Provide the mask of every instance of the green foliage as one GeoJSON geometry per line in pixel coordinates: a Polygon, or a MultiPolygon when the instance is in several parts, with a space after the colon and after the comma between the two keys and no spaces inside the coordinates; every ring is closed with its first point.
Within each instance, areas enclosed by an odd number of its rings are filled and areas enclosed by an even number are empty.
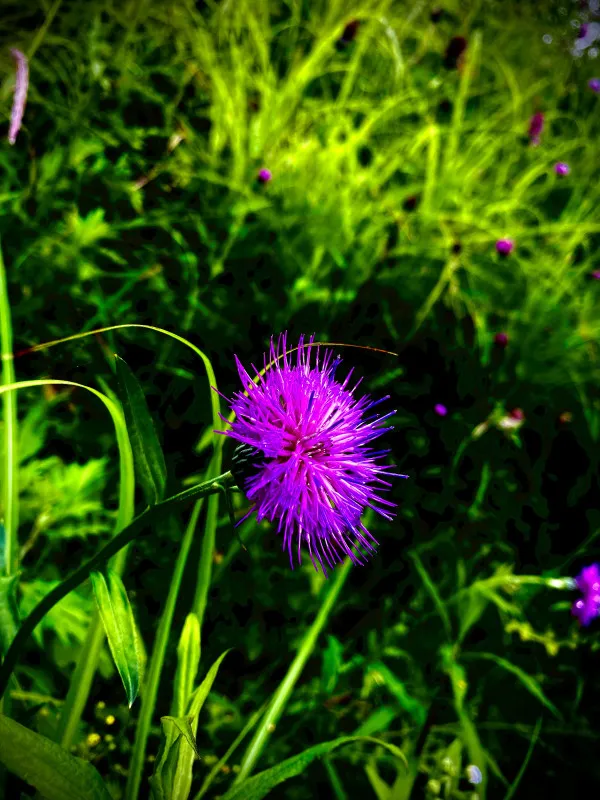
{"type": "Polygon", "coordinates": [[[139,634],[137,630],[133,613],[125,588],[119,576],[111,568],[103,572],[93,571],[90,576],[96,600],[105,630],[109,647],[126,692],[129,707],[131,707],[138,693],[143,671],[142,651],[139,642],[139,634]]]}
{"type": "Polygon", "coordinates": [[[66,752],[59,746],[7,717],[0,715],[0,738],[2,742],[0,761],[12,771],[40,792],[47,800],[72,800],[76,797],[82,800],[110,800],[110,795],[97,770],[89,763],[66,752]]]}

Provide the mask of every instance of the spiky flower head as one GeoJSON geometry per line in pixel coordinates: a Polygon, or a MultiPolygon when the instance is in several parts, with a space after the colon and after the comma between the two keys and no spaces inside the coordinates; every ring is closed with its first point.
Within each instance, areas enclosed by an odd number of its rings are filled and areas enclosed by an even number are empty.
{"type": "Polygon", "coordinates": [[[600,568],[598,564],[593,564],[584,568],[575,580],[578,589],[582,592],[583,597],[573,603],[572,610],[573,615],[577,617],[582,625],[586,626],[596,617],[600,615],[600,568]]]}
{"type": "Polygon", "coordinates": [[[364,511],[369,507],[391,521],[395,504],[381,497],[378,492],[390,490],[390,476],[409,477],[392,472],[394,467],[381,464],[380,460],[390,450],[375,450],[370,444],[393,426],[382,427],[382,422],[395,413],[364,415],[390,396],[373,401],[366,395],[357,399],[355,393],[360,381],[349,389],[352,369],[342,383],[334,377],[342,359],[314,344],[312,335],[307,343],[300,337],[296,359],[287,352],[286,334],[278,338],[277,344],[271,339],[269,358],[265,354],[263,375],[252,365],[258,377],[256,384],[236,356],[236,364],[243,388],[228,401],[236,417],[226,434],[248,448],[243,470],[232,471],[235,477],[240,476],[241,488],[254,503],[257,521],[266,519],[276,524],[293,569],[295,556],[300,565],[302,544],[306,546],[315,569],[320,565],[324,573],[347,556],[356,564],[364,564],[363,554],[355,549],[358,544],[370,555],[378,544],[360,519],[364,511]]]}

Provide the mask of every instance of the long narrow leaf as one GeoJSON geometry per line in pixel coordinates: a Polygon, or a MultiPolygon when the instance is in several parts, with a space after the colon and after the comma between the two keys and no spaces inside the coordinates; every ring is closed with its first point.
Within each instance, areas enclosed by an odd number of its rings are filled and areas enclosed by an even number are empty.
{"type": "Polygon", "coordinates": [[[317,758],[324,756],[341,746],[356,741],[370,741],[385,748],[401,760],[407,766],[406,758],[400,749],[386,742],[369,737],[342,737],[331,741],[322,743],[307,749],[300,754],[287,759],[273,767],[260,773],[233,787],[223,796],[222,800],[262,800],[274,787],[290,778],[301,774],[309,764],[317,758]]]}
{"type": "Polygon", "coordinates": [[[90,575],[100,614],[103,622],[111,652],[125,689],[129,706],[133,704],[138,692],[141,678],[142,662],[134,616],[123,584],[120,578],[114,571],[107,569],[105,574],[94,570],[90,575]]]}
{"type": "Polygon", "coordinates": [[[143,390],[129,367],[123,359],[115,354],[116,373],[119,386],[119,393],[131,442],[137,475],[147,503],[152,506],[164,498],[166,483],[166,464],[153,421],[147,406],[143,390]]]}
{"type": "Polygon", "coordinates": [[[174,681],[173,716],[178,717],[183,715],[192,693],[198,670],[200,658],[200,625],[197,615],[188,613],[180,639],[178,647],[178,663],[174,681]]]}
{"type": "Polygon", "coordinates": [[[46,800],[111,800],[111,797],[100,775],[92,764],[67,752],[57,744],[4,716],[0,715],[0,761],[12,772],[38,790],[46,800]]]}

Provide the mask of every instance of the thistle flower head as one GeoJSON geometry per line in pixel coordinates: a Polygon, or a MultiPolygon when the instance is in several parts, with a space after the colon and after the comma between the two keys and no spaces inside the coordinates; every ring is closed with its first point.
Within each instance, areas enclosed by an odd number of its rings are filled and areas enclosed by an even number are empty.
{"type": "Polygon", "coordinates": [[[307,343],[300,337],[296,359],[287,352],[286,334],[275,343],[272,338],[268,361],[264,358],[265,373],[261,376],[253,365],[259,380],[255,383],[236,356],[236,364],[243,387],[229,402],[237,417],[228,431],[218,431],[253,449],[245,465],[240,487],[254,503],[257,521],[265,519],[276,523],[293,569],[295,556],[300,564],[302,544],[307,547],[315,569],[320,565],[324,573],[347,556],[356,564],[364,563],[362,554],[352,549],[358,544],[370,554],[377,543],[360,519],[367,506],[390,521],[395,504],[378,495],[391,487],[388,476],[408,477],[392,472],[393,467],[381,464],[380,459],[390,451],[373,449],[372,442],[393,426],[383,427],[381,423],[396,412],[365,414],[388,397],[373,401],[367,396],[355,397],[359,382],[349,389],[352,370],[341,383],[335,376],[342,359],[313,344],[313,336],[307,343]]]}
{"type": "Polygon", "coordinates": [[[583,597],[576,601],[572,607],[572,612],[574,616],[578,618],[580,622],[583,626],[587,626],[592,620],[600,614],[600,566],[596,563],[582,569],[581,573],[576,577],[575,582],[578,588],[582,593],[583,597]]]}
{"type": "Polygon", "coordinates": [[[505,238],[506,239],[501,239],[496,242],[496,248],[497,252],[501,255],[506,256],[510,254],[514,248],[514,243],[511,239],[505,238]]]}

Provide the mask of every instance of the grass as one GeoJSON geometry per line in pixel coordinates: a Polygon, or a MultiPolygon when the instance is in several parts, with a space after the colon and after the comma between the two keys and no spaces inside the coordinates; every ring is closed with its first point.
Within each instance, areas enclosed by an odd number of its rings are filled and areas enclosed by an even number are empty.
{"type": "MultiPolygon", "coordinates": [[[[29,56],[31,82],[24,124],[14,147],[0,147],[0,230],[6,285],[0,280],[2,351],[21,355],[3,361],[3,383],[29,382],[3,398],[2,515],[9,577],[22,552],[19,603],[53,585],[105,543],[107,518],[125,523],[115,432],[76,383],[115,401],[112,353],[122,356],[138,376],[162,444],[172,494],[216,465],[212,430],[219,426],[217,401],[196,358],[175,340],[198,346],[211,383],[228,395],[238,387],[232,355],[257,364],[272,332],[313,333],[322,340],[384,348],[399,358],[339,347],[346,364],[357,363],[372,392],[392,395],[394,461],[412,479],[393,489],[400,511],[395,523],[373,522],[382,551],[367,568],[351,570],[319,637],[302,649],[322,613],[323,580],[306,565],[291,574],[272,528],[247,522],[239,529],[251,553],[242,552],[217,494],[189,520],[178,513],[130,549],[121,572],[146,649],[155,651],[140,706],[130,712],[103,645],[88,587],[73,595],[63,631],[43,627],[44,662],[32,642],[17,671],[9,710],[14,719],[93,762],[115,798],[144,796],[159,753],[160,717],[170,714],[179,636],[190,611],[198,614],[202,631],[201,676],[231,646],[199,717],[191,796],[224,796],[234,782],[341,736],[371,735],[401,748],[410,766],[371,742],[355,742],[331,753],[268,795],[299,800],[312,796],[406,798],[467,791],[463,768],[475,761],[487,778],[480,796],[509,797],[539,790],[572,792],[600,778],[593,754],[599,694],[591,676],[597,633],[577,627],[567,611],[574,597],[552,583],[599,559],[597,444],[600,433],[597,282],[600,202],[598,97],[586,86],[596,62],[567,52],[574,33],[559,4],[448,1],[437,24],[428,2],[312,0],[177,2],[91,0],[86,6],[58,2],[7,6],[2,36],[0,97],[7,129],[14,72],[10,46],[29,56]],[[444,68],[444,53],[452,36],[465,36],[468,47],[458,68],[444,68]],[[536,109],[546,116],[539,147],[528,144],[527,125],[536,109]],[[51,486],[63,486],[62,516],[49,522],[51,486]],[[501,423],[515,406],[524,410],[524,423],[510,432],[501,423]],[[86,690],[69,689],[69,673],[77,662],[86,690]],[[507,258],[497,255],[495,242],[508,236],[516,246],[507,258]],[[360,20],[353,42],[339,44],[346,24],[360,20]],[[288,679],[298,651],[304,658],[291,687],[288,679]],[[553,171],[560,160],[572,169],[564,178],[553,171]],[[506,349],[493,342],[500,330],[509,336],[506,349]],[[444,419],[432,412],[435,402],[449,407],[444,419]],[[258,182],[260,168],[272,170],[272,181],[258,182]],[[277,700],[276,729],[268,726],[277,700]],[[176,338],[134,326],[164,329],[176,338]]],[[[13,589],[0,584],[1,618],[13,589]]],[[[249,503],[236,495],[235,514],[243,517],[249,503]]],[[[6,791],[29,791],[11,775],[6,791]]]]}

